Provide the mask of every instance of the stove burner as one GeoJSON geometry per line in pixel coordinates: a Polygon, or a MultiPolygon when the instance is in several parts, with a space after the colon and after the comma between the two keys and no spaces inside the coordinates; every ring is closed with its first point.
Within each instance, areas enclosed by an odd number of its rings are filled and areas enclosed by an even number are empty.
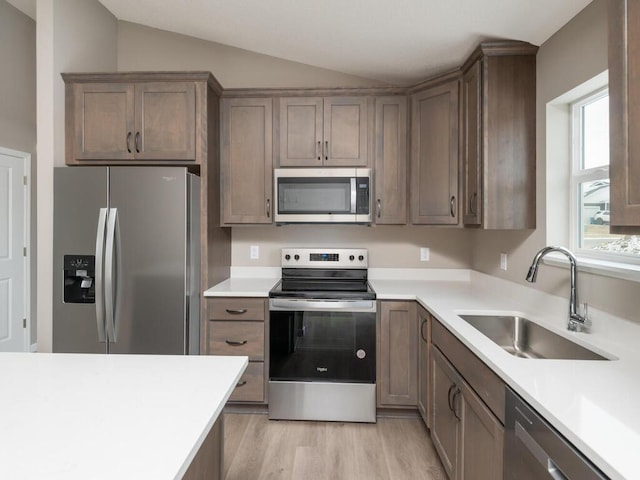
{"type": "Polygon", "coordinates": [[[367,250],[359,249],[283,249],[282,256],[283,260],[282,279],[269,293],[269,297],[278,298],[371,300],[376,298],[375,293],[367,281],[367,268],[354,268],[352,258],[367,258],[367,250]],[[291,265],[291,258],[297,255],[302,259],[300,264],[291,265]],[[330,260],[317,260],[321,257],[330,260]],[[333,266],[326,263],[336,262],[333,266]]]}

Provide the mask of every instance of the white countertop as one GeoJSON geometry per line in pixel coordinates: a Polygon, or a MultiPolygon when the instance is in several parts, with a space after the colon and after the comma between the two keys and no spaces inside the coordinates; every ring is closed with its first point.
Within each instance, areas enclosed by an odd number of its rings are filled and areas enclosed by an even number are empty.
{"type": "MultiPolygon", "coordinates": [[[[589,333],[573,333],[566,330],[568,299],[543,293],[538,290],[475,272],[463,271],[446,275],[446,281],[432,280],[434,274],[425,275],[423,269],[408,269],[400,276],[396,270],[390,270],[389,279],[385,279],[384,269],[376,269],[375,275],[370,275],[370,282],[379,299],[417,300],[580,450],[612,480],[630,480],[640,478],[640,420],[640,350],[636,347],[640,334],[640,324],[619,319],[590,307],[589,316],[593,323],[589,333]],[[610,361],[536,360],[513,357],[460,318],[457,314],[472,313],[518,313],[565,337],[615,359],[610,361]]],[[[207,291],[209,295],[266,296],[275,282],[260,279],[232,278],[207,291]]]]}
{"type": "Polygon", "coordinates": [[[220,413],[248,362],[247,357],[59,354],[31,353],[0,353],[0,478],[62,480],[85,479],[174,479],[182,477],[220,413]]]}

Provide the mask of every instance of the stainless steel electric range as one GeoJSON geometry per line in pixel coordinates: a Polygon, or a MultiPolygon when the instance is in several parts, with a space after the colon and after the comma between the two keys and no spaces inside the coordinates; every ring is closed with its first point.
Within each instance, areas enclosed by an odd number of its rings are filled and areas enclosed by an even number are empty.
{"type": "Polygon", "coordinates": [[[279,419],[372,422],[376,421],[376,297],[367,280],[368,255],[366,249],[282,249],[282,279],[270,292],[269,359],[269,419],[279,419]]]}

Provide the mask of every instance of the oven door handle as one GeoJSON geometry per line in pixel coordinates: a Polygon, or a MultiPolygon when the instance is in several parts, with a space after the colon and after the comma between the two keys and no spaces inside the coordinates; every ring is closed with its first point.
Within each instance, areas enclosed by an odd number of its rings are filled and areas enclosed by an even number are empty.
{"type": "Polygon", "coordinates": [[[270,301],[270,310],[293,311],[325,311],[329,310],[336,311],[371,312],[376,312],[376,304],[375,300],[328,300],[298,299],[276,299],[272,298],[270,301]]]}

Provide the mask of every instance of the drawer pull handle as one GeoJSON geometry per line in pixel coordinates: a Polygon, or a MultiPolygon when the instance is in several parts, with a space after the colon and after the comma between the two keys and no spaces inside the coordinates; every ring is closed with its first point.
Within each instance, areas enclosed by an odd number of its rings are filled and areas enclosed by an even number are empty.
{"type": "Polygon", "coordinates": [[[247,381],[242,381],[237,383],[236,387],[241,387],[247,384],[247,381]]]}
{"type": "Polygon", "coordinates": [[[246,344],[247,344],[247,340],[239,341],[225,340],[226,343],[231,346],[242,346],[246,344]]]}
{"type": "Polygon", "coordinates": [[[132,153],[131,147],[130,146],[130,142],[132,134],[132,132],[128,132],[126,138],[126,144],[128,153],[132,153]]]}
{"type": "Polygon", "coordinates": [[[226,311],[228,314],[237,315],[243,314],[247,312],[247,309],[226,309],[226,311]]]}

